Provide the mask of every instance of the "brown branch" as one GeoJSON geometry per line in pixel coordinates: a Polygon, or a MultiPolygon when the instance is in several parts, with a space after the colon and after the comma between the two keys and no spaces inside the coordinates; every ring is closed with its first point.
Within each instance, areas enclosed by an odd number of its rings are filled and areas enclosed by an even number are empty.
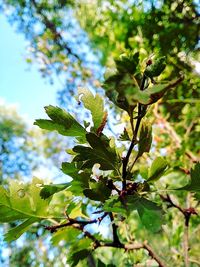
{"type": "Polygon", "coordinates": [[[125,244],[121,244],[121,246],[118,246],[114,243],[103,243],[99,246],[102,247],[107,247],[122,248],[126,250],[127,251],[131,251],[136,250],[143,249],[147,250],[152,259],[153,259],[158,263],[159,267],[166,267],[165,263],[163,263],[159,256],[154,252],[152,248],[147,242],[147,241],[142,242],[144,243],[139,243],[125,244]]]}
{"type": "Polygon", "coordinates": [[[160,195],[161,199],[168,203],[169,204],[168,207],[173,207],[177,209],[183,214],[184,218],[184,238],[183,242],[184,256],[185,266],[188,267],[189,267],[189,253],[188,255],[189,247],[189,222],[192,214],[193,215],[197,215],[197,213],[195,209],[191,207],[184,209],[182,208],[178,205],[174,203],[168,194],[167,195],[167,196],[160,195]]]}
{"type": "Polygon", "coordinates": [[[58,229],[70,226],[78,225],[82,227],[83,229],[85,225],[99,223],[109,214],[105,212],[102,216],[96,219],[87,221],[88,220],[83,221],[85,220],[76,220],[68,217],[68,220],[70,220],[66,223],[50,226],[45,226],[45,229],[48,230],[52,233],[56,232],[58,229]]]}
{"type": "MultiPolygon", "coordinates": [[[[123,158],[122,175],[122,181],[123,179],[122,185],[122,189],[125,190],[126,190],[126,182],[127,172],[128,174],[127,168],[130,156],[134,147],[136,143],[134,142],[136,141],[139,128],[141,121],[144,115],[143,114],[143,104],[142,106],[139,102],[138,107],[138,114],[135,128],[133,137],[131,141],[131,143],[126,156],[127,157],[123,158]]],[[[142,82],[140,88],[141,91],[145,90],[144,89],[146,78],[145,74],[144,76],[143,74],[142,82]]]]}
{"type": "Polygon", "coordinates": [[[109,215],[111,222],[113,233],[113,244],[117,245],[115,246],[117,247],[121,247],[122,245],[122,244],[119,239],[117,231],[118,226],[115,224],[113,214],[112,212],[109,212],[109,215]]]}
{"type": "Polygon", "coordinates": [[[93,248],[96,249],[100,247],[106,247],[121,248],[127,250],[125,251],[130,251],[134,250],[143,249],[147,250],[149,254],[159,265],[159,267],[166,267],[166,266],[161,260],[158,255],[154,252],[150,245],[145,241],[142,243],[128,244],[124,244],[120,242],[117,232],[117,226],[114,222],[114,218],[112,213],[104,213],[101,217],[94,220],[88,221],[80,221],[72,219],[69,218],[69,222],[63,224],[51,226],[46,226],[45,228],[53,233],[59,229],[64,227],[71,226],[81,231],[84,235],[86,237],[92,240],[93,242],[93,248]],[[99,240],[93,235],[88,231],[84,229],[85,225],[100,222],[105,216],[109,215],[111,220],[113,232],[113,242],[107,243],[102,242],[104,241],[99,240]]]}
{"type": "Polygon", "coordinates": [[[158,256],[148,244],[146,241],[143,243],[143,248],[147,250],[148,251],[150,256],[159,264],[159,267],[164,267],[166,266],[161,260],[158,256]]]}
{"type": "Polygon", "coordinates": [[[31,2],[35,8],[37,12],[41,17],[42,21],[47,29],[49,29],[53,35],[54,40],[61,49],[65,49],[66,50],[68,55],[73,55],[76,59],[80,60],[79,56],[75,53],[72,50],[66,43],[66,41],[63,41],[63,39],[60,32],[57,29],[54,23],[50,20],[48,18],[44,13],[42,10],[42,9],[41,5],[34,0],[31,0],[31,2]]]}

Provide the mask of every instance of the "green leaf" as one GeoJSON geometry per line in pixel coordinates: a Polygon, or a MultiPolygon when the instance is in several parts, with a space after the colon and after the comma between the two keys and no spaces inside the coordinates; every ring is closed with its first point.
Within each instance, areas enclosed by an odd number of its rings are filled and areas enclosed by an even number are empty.
{"type": "Polygon", "coordinates": [[[51,237],[51,242],[54,246],[58,246],[60,241],[64,241],[69,245],[73,244],[73,243],[77,242],[77,238],[79,234],[80,236],[80,231],[77,229],[69,226],[65,228],[63,228],[54,233],[53,234],[52,239],[51,237]]]}
{"type": "Polygon", "coordinates": [[[42,181],[36,178],[34,178],[31,184],[23,184],[17,181],[11,181],[9,188],[9,192],[2,187],[0,187],[0,222],[9,222],[17,220],[21,220],[32,217],[40,219],[47,218],[51,217],[48,210],[49,206],[49,201],[45,200],[42,200],[39,194],[41,189],[38,185],[42,184],[42,181]]]}
{"type": "Polygon", "coordinates": [[[76,163],[72,162],[73,163],[71,163],[66,162],[62,163],[62,172],[73,178],[73,181],[70,182],[70,187],[68,190],[72,192],[73,194],[78,195],[83,194],[83,190],[87,188],[89,188],[89,182],[88,182],[90,178],[90,173],[86,171],[79,173],[79,169],[76,168],[76,163]]]}
{"type": "Polygon", "coordinates": [[[137,204],[137,210],[141,220],[142,224],[149,230],[153,232],[157,232],[161,230],[161,227],[163,223],[163,212],[161,208],[155,203],[144,198],[140,198],[137,204]]]}
{"type": "Polygon", "coordinates": [[[127,215],[127,212],[124,205],[122,203],[117,195],[113,196],[112,196],[107,200],[106,201],[103,207],[104,211],[109,212],[119,213],[123,215],[127,215]]]}
{"type": "Polygon", "coordinates": [[[70,186],[70,183],[66,183],[64,184],[58,184],[42,185],[42,187],[43,187],[40,192],[40,195],[42,199],[46,199],[53,195],[54,194],[59,192],[65,189],[70,186]]]}
{"type": "Polygon", "coordinates": [[[110,199],[106,200],[106,201],[103,207],[105,211],[118,213],[124,216],[130,215],[129,214],[136,209],[140,217],[142,224],[149,230],[153,232],[155,232],[160,231],[163,220],[163,210],[155,203],[137,195],[132,195],[125,198],[123,199],[124,203],[120,200],[118,196],[112,196],[110,199]]]}
{"type": "Polygon", "coordinates": [[[118,72],[121,73],[127,72],[131,74],[134,74],[136,71],[137,67],[139,63],[139,53],[134,53],[131,51],[127,51],[127,52],[120,55],[119,59],[116,59],[115,61],[118,72]]]}
{"type": "Polygon", "coordinates": [[[138,150],[138,157],[143,156],[141,155],[145,152],[149,152],[151,147],[152,139],[152,127],[148,122],[144,121],[143,122],[140,131],[139,139],[138,150]]]}
{"type": "Polygon", "coordinates": [[[184,190],[194,192],[196,192],[196,196],[197,198],[199,197],[200,189],[200,163],[197,163],[194,168],[195,169],[191,169],[190,175],[191,179],[190,183],[182,187],[177,189],[178,190],[184,190]]]}
{"type": "Polygon", "coordinates": [[[159,58],[152,64],[148,66],[147,67],[144,73],[147,77],[151,78],[159,76],[164,70],[166,66],[165,61],[166,61],[166,57],[161,57],[159,58]]]}
{"type": "Polygon", "coordinates": [[[131,140],[125,127],[123,133],[119,136],[119,140],[122,141],[131,141],[131,140]]]}
{"type": "Polygon", "coordinates": [[[144,105],[148,105],[152,104],[156,102],[161,98],[163,97],[163,96],[166,92],[174,87],[183,80],[183,77],[181,77],[177,79],[167,83],[157,84],[147,88],[146,90],[142,91],[137,87],[131,86],[127,87],[126,91],[127,95],[126,96],[130,105],[134,105],[136,101],[137,102],[140,102],[139,103],[144,105]]]}
{"type": "Polygon", "coordinates": [[[73,252],[75,253],[71,254],[68,260],[68,263],[69,261],[71,267],[76,267],[78,263],[88,257],[88,256],[91,252],[91,251],[87,249],[83,249],[77,252],[73,252]]]}
{"type": "Polygon", "coordinates": [[[78,137],[83,139],[84,141],[86,132],[85,130],[70,114],[63,109],[56,107],[50,105],[50,106],[45,107],[46,112],[47,114],[51,119],[52,120],[43,119],[39,119],[34,122],[34,125],[38,125],[40,128],[52,131],[54,130],[58,131],[61,135],[68,136],[78,137]]]}
{"type": "Polygon", "coordinates": [[[14,240],[17,238],[30,227],[30,225],[36,222],[40,222],[43,219],[55,218],[58,216],[54,210],[53,206],[50,205],[49,200],[45,200],[41,199],[40,194],[42,181],[36,178],[34,178],[31,183],[27,184],[21,183],[18,181],[11,181],[9,185],[9,190],[6,190],[2,185],[0,188],[0,221],[1,223],[18,221],[22,221],[22,224],[20,224],[16,227],[10,230],[6,235],[6,240],[9,241],[14,240]]]}
{"type": "Polygon", "coordinates": [[[157,180],[162,176],[166,169],[168,165],[167,161],[162,157],[157,157],[153,162],[149,171],[149,175],[147,180],[148,182],[152,182],[157,180]]]}
{"type": "Polygon", "coordinates": [[[83,191],[84,195],[89,198],[89,199],[103,202],[107,199],[108,199],[111,193],[111,189],[107,187],[106,182],[105,180],[101,179],[100,181],[96,182],[92,182],[91,185],[91,189],[88,188],[83,191]]]}
{"type": "Polygon", "coordinates": [[[13,241],[17,239],[25,232],[29,229],[32,224],[38,221],[36,218],[30,218],[24,221],[24,222],[13,228],[8,231],[4,236],[4,241],[9,242],[13,241]]]}
{"type": "Polygon", "coordinates": [[[79,87],[78,92],[79,98],[80,96],[85,108],[91,111],[94,126],[94,130],[96,133],[96,131],[100,126],[103,120],[105,114],[104,107],[104,102],[102,98],[99,94],[97,94],[94,96],[89,90],[85,88],[79,87]]]}
{"type": "Polygon", "coordinates": [[[77,241],[74,245],[73,244],[70,248],[68,260],[68,264],[69,263],[71,267],[76,267],[79,262],[80,261],[86,258],[91,252],[91,247],[92,241],[87,238],[77,241]]]}
{"type": "Polygon", "coordinates": [[[135,86],[135,82],[132,78],[130,74],[124,73],[126,74],[119,74],[117,73],[106,79],[103,85],[104,89],[106,90],[106,94],[111,101],[116,105],[122,109],[126,111],[130,114],[130,113],[133,109],[132,105],[135,105],[135,103],[131,105],[129,105],[128,99],[125,94],[127,88],[131,88],[135,86]]]}
{"type": "Polygon", "coordinates": [[[83,162],[82,169],[87,168],[92,168],[94,164],[99,163],[100,165],[100,169],[103,170],[118,170],[120,162],[118,155],[116,153],[115,149],[109,146],[109,142],[106,138],[100,137],[92,133],[88,133],[87,135],[86,133],[86,138],[91,147],[79,146],[74,146],[73,151],[77,153],[77,157],[76,155],[73,160],[75,162],[83,162]]]}

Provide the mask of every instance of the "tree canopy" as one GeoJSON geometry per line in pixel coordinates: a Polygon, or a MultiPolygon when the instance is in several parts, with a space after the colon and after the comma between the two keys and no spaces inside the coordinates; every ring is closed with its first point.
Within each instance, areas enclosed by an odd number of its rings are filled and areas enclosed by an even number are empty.
{"type": "MultiPolygon", "coordinates": [[[[200,183],[200,165],[199,120],[200,110],[199,71],[196,67],[199,57],[199,20],[198,7],[195,1],[105,1],[65,1],[5,0],[0,2],[1,10],[5,12],[10,22],[16,25],[18,30],[25,35],[29,43],[27,62],[32,63],[36,61],[43,76],[52,81],[59,78],[63,86],[58,92],[58,103],[61,107],[49,105],[44,108],[49,119],[38,118],[34,124],[45,130],[53,133],[51,142],[43,145],[46,157],[60,152],[68,154],[60,167],[65,179],[64,183],[48,183],[39,178],[33,177],[27,184],[13,178],[7,186],[0,186],[0,223],[9,223],[9,231],[4,235],[6,243],[13,242],[25,233],[27,242],[33,245],[32,255],[26,256],[24,265],[36,267],[40,259],[45,266],[125,266],[170,266],[198,266],[199,219],[200,183]],[[40,239],[45,249],[45,253],[37,258],[36,248],[40,239]],[[60,134],[69,140],[67,144],[59,139],[60,134]],[[49,255],[54,255],[58,260],[53,260],[48,264],[49,255]],[[47,235],[51,243],[44,242],[47,235]]],[[[1,123],[2,150],[9,143],[12,150],[6,151],[7,155],[12,155],[16,145],[12,138],[30,136],[30,132],[25,134],[25,125],[22,121],[16,123],[15,114],[8,118],[4,118],[1,123]]],[[[3,172],[9,177],[16,170],[9,171],[8,165],[4,164],[3,172]]],[[[21,260],[15,255],[9,263],[14,267],[21,260]]],[[[25,245],[19,255],[25,255],[29,249],[25,245]]],[[[29,146],[28,155],[32,153],[29,146]]],[[[41,164],[35,161],[36,166],[41,164]]],[[[42,153],[40,149],[36,153],[42,153]]]]}

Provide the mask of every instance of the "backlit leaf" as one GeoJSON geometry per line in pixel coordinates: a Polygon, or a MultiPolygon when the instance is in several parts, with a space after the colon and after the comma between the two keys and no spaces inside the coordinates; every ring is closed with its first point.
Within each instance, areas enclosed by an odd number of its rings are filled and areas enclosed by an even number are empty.
{"type": "Polygon", "coordinates": [[[83,162],[82,168],[92,168],[94,164],[99,163],[100,165],[100,169],[103,170],[118,170],[120,161],[118,156],[116,153],[115,149],[110,147],[109,145],[109,141],[92,133],[87,133],[86,138],[91,147],[79,146],[75,146],[73,150],[73,151],[77,153],[77,156],[72,160],[75,162],[83,162]]]}
{"type": "Polygon", "coordinates": [[[165,171],[168,165],[167,161],[162,157],[157,157],[153,162],[150,168],[148,178],[148,180],[146,181],[150,182],[158,180],[163,174],[165,171]]]}
{"type": "Polygon", "coordinates": [[[143,121],[140,131],[138,147],[138,157],[143,156],[141,155],[145,152],[149,152],[151,147],[152,139],[152,126],[150,124],[145,121],[143,121]]]}
{"type": "Polygon", "coordinates": [[[85,88],[79,87],[78,92],[80,98],[81,96],[81,100],[83,103],[85,108],[86,108],[91,111],[94,127],[94,131],[96,131],[100,126],[103,120],[104,115],[105,113],[104,109],[104,105],[102,97],[98,94],[97,94],[94,96],[89,90],[85,88]]]}
{"type": "Polygon", "coordinates": [[[85,139],[85,134],[86,132],[84,128],[67,112],[63,109],[56,107],[50,105],[50,106],[45,107],[46,112],[48,116],[49,116],[51,120],[44,119],[40,119],[36,120],[34,124],[39,126],[40,128],[52,131],[54,130],[58,131],[61,135],[68,136],[81,137],[79,138],[85,139]]]}
{"type": "Polygon", "coordinates": [[[67,184],[58,184],[42,185],[42,187],[43,187],[40,192],[40,195],[42,199],[46,199],[53,195],[54,194],[63,190],[70,186],[70,183],[65,183],[67,184]]]}

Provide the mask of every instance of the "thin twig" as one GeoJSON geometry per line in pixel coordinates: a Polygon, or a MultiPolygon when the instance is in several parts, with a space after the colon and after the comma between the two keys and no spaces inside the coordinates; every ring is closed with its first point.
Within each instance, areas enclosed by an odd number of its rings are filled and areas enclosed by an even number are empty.
{"type": "Polygon", "coordinates": [[[52,233],[57,231],[58,229],[70,226],[78,225],[82,227],[87,226],[85,225],[99,223],[108,215],[108,213],[104,213],[102,216],[96,219],[87,221],[88,220],[83,221],[85,220],[78,220],[72,219],[68,217],[68,220],[70,220],[66,223],[50,226],[46,226],[45,229],[50,231],[52,233]]]}
{"type": "Polygon", "coordinates": [[[185,220],[184,221],[184,237],[183,244],[184,256],[185,266],[188,267],[189,267],[189,231],[189,224],[191,216],[192,215],[197,215],[197,213],[195,209],[191,207],[189,207],[185,209],[181,208],[179,205],[174,203],[169,195],[167,193],[167,196],[160,195],[161,199],[167,202],[170,205],[167,207],[173,207],[179,210],[183,215],[185,220]]]}
{"type": "Polygon", "coordinates": [[[188,255],[189,249],[189,229],[188,225],[185,224],[184,227],[184,236],[183,245],[184,255],[185,267],[189,267],[189,253],[188,255]]]}
{"type": "MultiPolygon", "coordinates": [[[[129,160],[129,158],[136,143],[137,137],[138,132],[141,121],[143,117],[142,112],[142,106],[139,102],[138,107],[138,115],[134,132],[131,142],[131,143],[126,156],[123,160],[122,175],[122,189],[125,190],[126,190],[126,181],[127,173],[127,168],[129,160]]],[[[140,88],[141,91],[145,90],[144,89],[146,77],[147,76],[143,75],[142,82],[140,88]]]]}

